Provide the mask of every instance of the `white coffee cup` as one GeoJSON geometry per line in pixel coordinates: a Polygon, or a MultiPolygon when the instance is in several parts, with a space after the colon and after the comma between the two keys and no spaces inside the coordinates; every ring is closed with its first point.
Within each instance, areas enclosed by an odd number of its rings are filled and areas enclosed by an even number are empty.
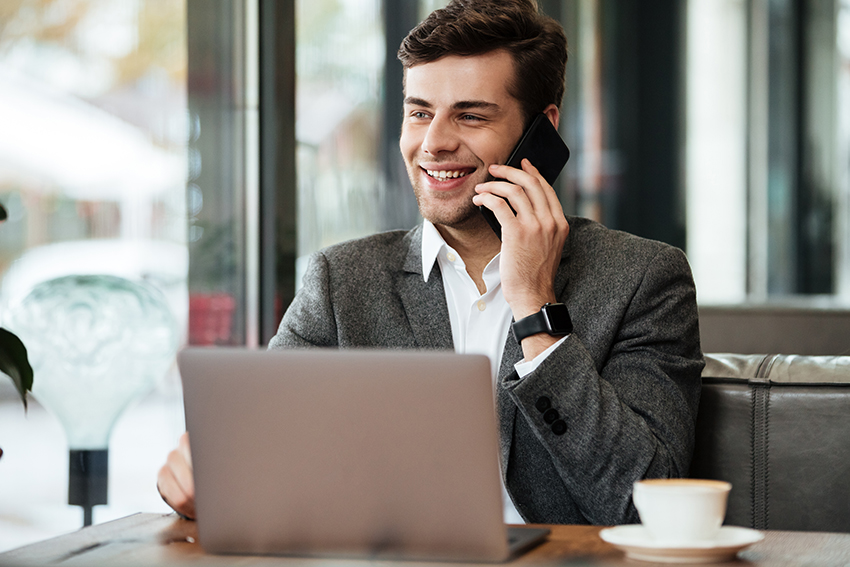
{"type": "Polygon", "coordinates": [[[697,544],[711,541],[716,537],[725,517],[728,494],[732,485],[725,481],[693,479],[648,479],[634,483],[633,499],[642,523],[656,541],[679,546],[693,543],[697,544]]]}

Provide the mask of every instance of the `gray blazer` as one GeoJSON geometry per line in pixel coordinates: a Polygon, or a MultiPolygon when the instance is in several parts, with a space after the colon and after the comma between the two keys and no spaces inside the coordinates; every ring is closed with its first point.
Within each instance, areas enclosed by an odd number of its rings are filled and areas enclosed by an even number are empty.
{"type": "MultiPolygon", "coordinates": [[[[703,359],[700,348],[695,288],[685,255],[674,247],[606,228],[587,219],[568,218],[571,227],[554,284],[557,297],[568,306],[575,330],[534,372],[520,380],[513,367],[524,355],[510,333],[506,340],[497,389],[497,409],[500,426],[502,475],[515,506],[528,522],[612,525],[639,521],[631,500],[632,482],[645,477],[674,477],[687,475],[693,447],[703,359]]],[[[313,256],[302,288],[287,311],[269,347],[380,347],[404,349],[453,349],[453,344],[442,279],[436,262],[427,284],[422,280],[421,226],[408,232],[392,231],[329,247],[313,256]]]]}

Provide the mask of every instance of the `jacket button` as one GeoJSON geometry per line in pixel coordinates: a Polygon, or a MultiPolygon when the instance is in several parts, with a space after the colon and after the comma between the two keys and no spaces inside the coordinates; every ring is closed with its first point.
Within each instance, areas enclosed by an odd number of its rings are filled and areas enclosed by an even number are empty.
{"type": "Polygon", "coordinates": [[[551,428],[553,433],[558,436],[562,435],[566,432],[567,428],[566,423],[562,420],[559,419],[552,424],[551,428]]]}
{"type": "Polygon", "coordinates": [[[551,424],[557,420],[560,416],[556,409],[550,408],[543,414],[543,418],[546,424],[551,424]]]}
{"type": "Polygon", "coordinates": [[[545,396],[540,396],[536,402],[535,407],[542,413],[551,407],[551,400],[545,396]]]}

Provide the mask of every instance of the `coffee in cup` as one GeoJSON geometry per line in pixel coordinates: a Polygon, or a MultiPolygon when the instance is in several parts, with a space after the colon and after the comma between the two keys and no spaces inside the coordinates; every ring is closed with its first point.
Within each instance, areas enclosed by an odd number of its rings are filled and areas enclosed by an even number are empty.
{"type": "Polygon", "coordinates": [[[728,494],[732,485],[725,481],[693,479],[648,479],[634,483],[633,500],[644,526],[655,540],[675,545],[699,544],[713,540],[717,535],[725,517],[728,494]]]}

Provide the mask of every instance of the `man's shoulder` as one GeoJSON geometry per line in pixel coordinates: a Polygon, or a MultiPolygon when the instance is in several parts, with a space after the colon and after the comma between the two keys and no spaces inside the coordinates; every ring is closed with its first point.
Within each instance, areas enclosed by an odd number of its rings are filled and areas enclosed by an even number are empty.
{"type": "Polygon", "coordinates": [[[331,245],[324,248],[320,251],[328,257],[345,256],[354,253],[371,253],[379,250],[383,251],[396,250],[409,248],[411,240],[420,227],[409,230],[393,230],[381,232],[331,245]]]}
{"type": "Polygon", "coordinates": [[[324,256],[329,264],[333,266],[361,267],[380,265],[388,267],[399,267],[404,264],[410,252],[418,250],[415,245],[421,242],[421,225],[411,230],[391,230],[331,245],[319,251],[320,255],[324,256]]]}
{"type": "Polygon", "coordinates": [[[591,274],[595,277],[613,273],[618,278],[624,278],[631,274],[635,277],[639,277],[648,270],[674,271],[678,273],[690,273],[690,268],[686,255],[682,250],[667,243],[638,236],[623,231],[610,229],[599,223],[588,219],[573,217],[568,219],[571,227],[567,251],[575,273],[591,274]]]}
{"type": "Polygon", "coordinates": [[[582,217],[567,217],[570,225],[570,237],[573,251],[582,251],[596,254],[604,251],[655,256],[662,251],[676,249],[671,245],[663,242],[642,237],[623,231],[609,228],[598,222],[582,217]]]}

